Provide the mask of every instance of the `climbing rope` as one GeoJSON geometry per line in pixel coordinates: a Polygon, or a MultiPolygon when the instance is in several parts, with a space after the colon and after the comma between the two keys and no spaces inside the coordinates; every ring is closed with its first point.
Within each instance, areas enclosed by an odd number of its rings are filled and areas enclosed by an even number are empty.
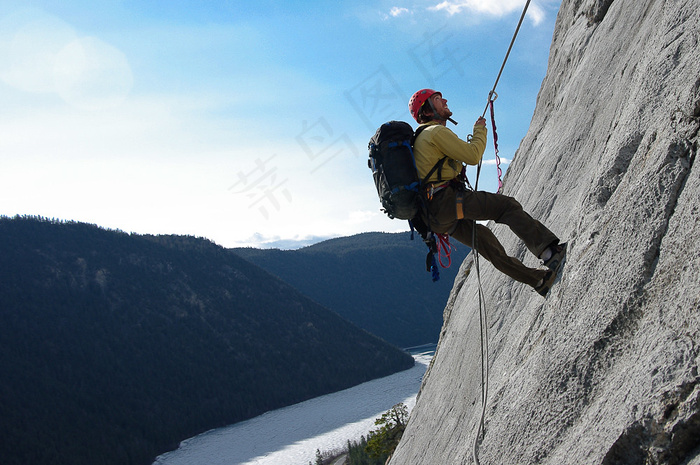
{"type": "MultiPolygon", "coordinates": [[[[488,324],[484,298],[480,275],[478,247],[476,234],[477,224],[474,220],[472,231],[472,244],[478,284],[478,289],[480,321],[481,365],[481,413],[473,445],[473,460],[476,465],[480,465],[478,454],[479,442],[479,437],[485,434],[485,429],[484,425],[487,399],[488,395],[488,380],[489,376],[488,367],[488,324]]],[[[500,193],[502,188],[501,173],[493,106],[493,101],[498,97],[495,91],[529,6],[531,0],[527,0],[510,44],[493,87],[488,96],[488,102],[481,117],[485,117],[487,109],[491,108],[491,115],[499,181],[499,187],[498,192],[500,193]]],[[[478,164],[474,190],[477,190],[482,163],[480,159],[478,164]]]]}
{"type": "Polygon", "coordinates": [[[487,317],[485,308],[486,304],[481,282],[479,262],[479,257],[476,251],[476,230],[474,226],[473,233],[473,241],[475,253],[474,257],[478,286],[478,294],[480,314],[480,336],[481,358],[481,411],[480,418],[473,446],[473,457],[475,464],[479,465],[478,452],[478,443],[480,434],[485,434],[484,422],[488,392],[488,361],[489,357],[488,344],[488,328],[487,317]]]}
{"type": "MultiPolygon", "coordinates": [[[[493,87],[489,95],[489,103],[492,95],[494,93],[506,64],[507,60],[512,49],[520,28],[524,19],[527,10],[531,0],[527,0],[517,26],[510,44],[499,72],[493,87]]],[[[487,102],[487,105],[483,112],[482,117],[486,114],[489,104],[487,102]]]]}

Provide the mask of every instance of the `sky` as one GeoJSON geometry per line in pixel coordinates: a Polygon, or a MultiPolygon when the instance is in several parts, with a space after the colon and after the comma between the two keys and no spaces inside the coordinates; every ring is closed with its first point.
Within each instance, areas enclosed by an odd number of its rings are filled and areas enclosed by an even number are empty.
{"type": "MultiPolygon", "coordinates": [[[[328,238],[373,231],[408,231],[408,222],[390,219],[382,212],[367,161],[367,142],[384,121],[403,120],[417,126],[408,112],[408,99],[419,88],[433,88],[444,93],[458,126],[448,125],[461,137],[466,137],[484,110],[526,1],[522,0],[361,0],[357,1],[119,0],[16,0],[0,0],[0,216],[35,215],[141,234],[176,234],[203,237],[225,247],[291,248],[328,238]]],[[[560,0],[533,0],[497,87],[495,107],[501,169],[505,171],[527,130],[546,69],[553,29],[560,0]]],[[[490,122],[489,139],[478,188],[494,192],[498,186],[490,122]]]]}

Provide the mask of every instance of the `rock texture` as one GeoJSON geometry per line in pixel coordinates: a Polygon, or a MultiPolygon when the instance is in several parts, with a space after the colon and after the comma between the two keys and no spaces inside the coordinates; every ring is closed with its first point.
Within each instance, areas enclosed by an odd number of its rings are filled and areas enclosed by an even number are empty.
{"type": "MultiPolygon", "coordinates": [[[[533,216],[540,219],[570,245],[562,277],[546,299],[495,271],[484,259],[480,263],[489,335],[488,392],[483,435],[476,446],[481,464],[700,464],[700,266],[699,223],[700,172],[695,165],[700,119],[700,5],[697,0],[563,0],[552,41],[547,77],[543,82],[529,132],[523,140],[505,179],[505,194],[515,196],[533,216]]],[[[473,464],[473,446],[481,411],[481,353],[477,280],[470,258],[466,259],[447,305],[439,347],[402,440],[390,463],[394,465],[473,464]]],[[[505,227],[491,225],[509,252],[531,264],[538,263],[505,227]]]]}

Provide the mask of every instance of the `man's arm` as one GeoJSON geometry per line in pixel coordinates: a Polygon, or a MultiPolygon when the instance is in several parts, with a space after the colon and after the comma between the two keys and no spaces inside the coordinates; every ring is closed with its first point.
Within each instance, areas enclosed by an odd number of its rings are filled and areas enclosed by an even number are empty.
{"type": "Polygon", "coordinates": [[[447,155],[448,157],[470,165],[474,165],[478,164],[486,148],[487,138],[486,120],[480,117],[474,125],[472,140],[469,142],[461,139],[452,131],[448,128],[437,131],[433,137],[433,142],[441,152],[447,155]]]}

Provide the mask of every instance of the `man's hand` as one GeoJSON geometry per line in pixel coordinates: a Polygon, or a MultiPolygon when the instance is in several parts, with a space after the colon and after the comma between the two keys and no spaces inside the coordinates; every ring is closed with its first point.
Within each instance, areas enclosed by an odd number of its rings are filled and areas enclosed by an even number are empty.
{"type": "Polygon", "coordinates": [[[476,122],[475,125],[476,126],[481,126],[485,127],[486,125],[486,119],[483,117],[479,117],[476,122]]]}

